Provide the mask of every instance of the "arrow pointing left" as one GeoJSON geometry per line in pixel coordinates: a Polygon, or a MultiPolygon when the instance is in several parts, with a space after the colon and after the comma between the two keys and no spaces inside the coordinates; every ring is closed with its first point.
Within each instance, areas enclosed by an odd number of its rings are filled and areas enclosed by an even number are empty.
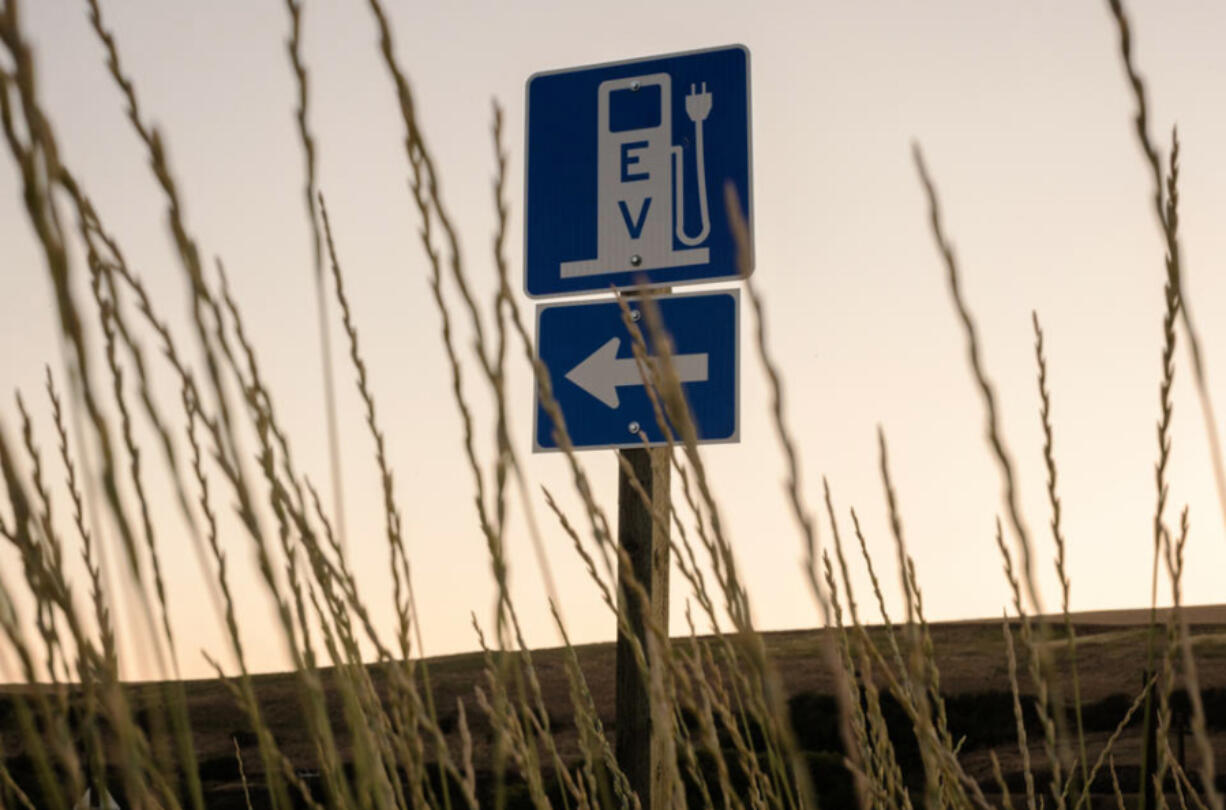
{"type": "MultiPolygon", "coordinates": [[[[627,386],[643,386],[644,382],[634,358],[617,358],[622,338],[613,337],[573,368],[565,375],[567,379],[612,409],[619,409],[620,401],[617,388],[627,386]]],[[[708,381],[708,354],[702,353],[673,355],[671,364],[681,383],[708,381]]],[[[652,357],[648,359],[653,362],[657,359],[652,357]]]]}

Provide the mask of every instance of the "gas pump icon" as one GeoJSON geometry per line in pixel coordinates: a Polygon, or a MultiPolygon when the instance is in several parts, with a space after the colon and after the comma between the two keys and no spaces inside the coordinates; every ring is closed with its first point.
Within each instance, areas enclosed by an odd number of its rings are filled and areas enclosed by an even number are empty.
{"type": "Polygon", "coordinates": [[[684,147],[672,144],[671,75],[663,73],[606,80],[598,86],[597,227],[597,257],[560,262],[560,277],[568,278],[705,264],[709,263],[709,248],[699,246],[707,239],[710,229],[703,145],[703,126],[712,106],[712,94],[703,82],[699,88],[692,84],[685,98],[685,111],[694,128],[694,150],[700,225],[697,235],[686,233],[684,202],[684,147]]]}

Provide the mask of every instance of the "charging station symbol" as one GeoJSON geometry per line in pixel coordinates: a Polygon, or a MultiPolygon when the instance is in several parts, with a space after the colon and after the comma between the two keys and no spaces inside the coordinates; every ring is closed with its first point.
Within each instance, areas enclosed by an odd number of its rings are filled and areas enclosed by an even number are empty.
{"type": "Polygon", "coordinates": [[[598,88],[597,223],[597,257],[560,263],[560,276],[569,278],[616,273],[628,273],[709,263],[709,249],[701,246],[710,233],[703,137],[703,125],[712,108],[713,96],[705,84],[691,85],[685,100],[685,111],[694,128],[695,170],[701,227],[696,235],[685,232],[684,147],[672,144],[671,76],[665,72],[603,81],[598,88]],[[675,240],[686,247],[677,249],[675,240]]]}

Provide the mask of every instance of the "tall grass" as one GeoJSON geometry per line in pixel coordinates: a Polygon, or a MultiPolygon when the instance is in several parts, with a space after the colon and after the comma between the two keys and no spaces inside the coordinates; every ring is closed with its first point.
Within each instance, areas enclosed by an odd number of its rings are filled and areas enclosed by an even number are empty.
{"type": "MultiPolygon", "coordinates": [[[[398,494],[356,319],[345,292],[342,248],[316,177],[307,67],[299,43],[305,4],[285,1],[319,316],[333,489],[330,505],[302,472],[222,265],[205,261],[188,221],[162,134],[152,126],[98,0],[84,5],[164,203],[181,271],[188,282],[192,349],[183,348],[57,145],[53,124],[44,111],[17,0],[0,4],[0,124],[19,175],[26,214],[40,243],[66,351],[63,369],[47,372],[46,395],[63,482],[54,482],[30,415],[32,400],[18,394],[16,440],[11,417],[0,417],[1,535],[17,551],[22,571],[0,571],[0,661],[13,660],[29,687],[11,693],[18,747],[0,750],[0,807],[68,809],[87,788],[138,808],[208,808],[179,662],[179,642],[167,618],[174,595],[163,573],[164,529],[154,523],[147,483],[152,474],[168,478],[231,648],[233,672],[209,659],[253,733],[258,763],[233,740],[243,807],[285,808],[533,807],[912,808],[1087,808],[1102,791],[1124,807],[1114,747],[1137,712],[1161,727],[1155,762],[1143,761],[1140,778],[1159,806],[1223,808],[1180,585],[1190,524],[1186,508],[1176,529],[1168,523],[1166,478],[1177,322],[1183,324],[1225,514],[1226,489],[1202,350],[1184,298],[1178,231],[1178,142],[1165,169],[1148,134],[1146,95],[1132,55],[1129,23],[1118,0],[1109,2],[1136,108],[1136,133],[1152,177],[1155,209],[1166,245],[1153,579],[1164,564],[1176,601],[1163,646],[1151,620],[1147,677],[1105,744],[1087,740],[1067,575],[1044,335],[1034,315],[1046,482],[1061,599],[1065,667],[1053,660],[1057,630],[1044,611],[1036,579],[1037,544],[1025,518],[993,388],[933,178],[917,146],[915,160],[933,235],[984,412],[984,437],[1001,475],[1001,514],[996,537],[1016,617],[1002,622],[1025,795],[1012,792],[994,750],[990,780],[971,776],[951,721],[918,573],[908,548],[884,431],[878,435],[883,496],[900,571],[905,619],[892,621],[856,511],[849,512],[859,555],[847,553],[833,489],[822,480],[829,544],[806,496],[800,449],[786,418],[784,373],[771,353],[763,291],[745,275],[757,353],[768,377],[772,422],[786,462],[786,494],[799,531],[805,574],[826,629],[814,651],[832,675],[838,744],[832,761],[818,761],[800,744],[776,663],[755,620],[672,358],[667,329],[650,295],[641,298],[641,323],[619,296],[638,364],[667,444],[652,451],[653,462],[677,475],[681,499],[654,500],[625,460],[632,496],[643,499],[685,582],[690,637],[672,638],[620,546],[574,446],[509,279],[502,112],[493,110],[496,295],[478,300],[383,3],[368,0],[383,64],[393,81],[414,205],[473,490],[474,517],[487,548],[497,599],[492,629],[473,619],[485,670],[470,702],[440,707],[432,665],[420,655],[422,619],[398,494]],[[534,506],[535,491],[513,441],[506,382],[516,362],[532,372],[582,510],[568,516],[546,490],[551,522],[569,538],[647,683],[656,738],[661,763],[648,796],[632,785],[564,620],[534,506]],[[393,635],[383,634],[349,563],[338,446],[330,328],[338,316],[379,480],[395,620],[393,635]],[[219,504],[235,503],[241,537],[249,543],[292,664],[309,761],[295,761],[265,713],[241,638],[219,504]],[[568,744],[550,713],[544,681],[508,587],[507,525],[509,498],[522,504],[559,636],[575,740],[568,744]],[[1199,773],[1188,774],[1166,745],[1178,672],[1189,694],[1199,773]],[[120,637],[131,639],[175,678],[151,690],[120,683],[120,637]],[[851,569],[859,563],[869,575],[880,623],[869,620],[853,593],[851,569]],[[170,374],[179,397],[174,417],[161,412],[154,394],[154,368],[170,374]],[[494,402],[493,448],[482,447],[476,396],[494,402]],[[915,742],[919,764],[908,761],[890,717],[900,711],[915,742]],[[104,537],[117,536],[120,571],[105,571],[104,537]],[[65,559],[75,547],[85,563],[86,582],[73,582],[65,559]],[[82,254],[91,297],[82,305],[73,293],[82,254]],[[129,626],[116,627],[117,592],[130,593],[129,626]],[[72,521],[66,534],[51,516],[65,496],[72,521]],[[1028,740],[1027,712],[1038,716],[1039,746],[1028,740]],[[18,612],[20,590],[28,591],[33,617],[18,612]],[[474,364],[482,389],[471,391],[464,371],[474,364]],[[73,596],[76,587],[88,590],[86,613],[73,596]],[[699,620],[715,631],[699,639],[699,620]]],[[[726,203],[746,271],[750,237],[731,189],[726,203]]]]}

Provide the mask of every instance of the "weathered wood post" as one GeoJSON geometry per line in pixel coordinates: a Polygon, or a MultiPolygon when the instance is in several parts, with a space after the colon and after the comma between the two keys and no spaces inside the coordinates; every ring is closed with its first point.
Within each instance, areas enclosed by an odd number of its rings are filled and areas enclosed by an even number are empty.
{"type": "Polygon", "coordinates": [[[671,805],[669,770],[665,759],[671,749],[668,708],[652,704],[649,674],[664,663],[652,660],[648,631],[649,621],[667,629],[669,584],[669,529],[670,468],[668,448],[636,448],[619,450],[618,542],[629,560],[619,560],[618,605],[647,656],[648,674],[641,673],[630,640],[619,625],[616,659],[616,758],[646,810],[660,810],[671,805]],[[649,615],[644,615],[642,599],[630,591],[631,573],[649,596],[649,615]],[[651,497],[650,509],[633,486],[626,467],[651,497]],[[663,520],[652,519],[654,510],[663,520]]]}
{"type": "MultiPolygon", "coordinates": [[[[1153,780],[1157,769],[1157,747],[1158,703],[1153,698],[1153,691],[1151,690],[1145,701],[1144,736],[1143,743],[1141,775],[1143,782],[1140,786],[1141,809],[1152,810],[1156,807],[1156,787],[1153,780]]],[[[1148,669],[1143,672],[1143,688],[1148,683],[1153,674],[1148,669]]]]}

